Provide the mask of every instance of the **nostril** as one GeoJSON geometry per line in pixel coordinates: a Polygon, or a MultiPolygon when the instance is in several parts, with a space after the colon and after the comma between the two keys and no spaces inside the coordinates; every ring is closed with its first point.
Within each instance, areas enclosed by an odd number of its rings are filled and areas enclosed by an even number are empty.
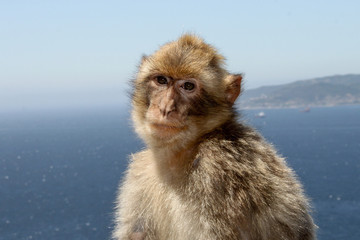
{"type": "Polygon", "coordinates": [[[171,115],[169,114],[175,111],[176,110],[174,105],[172,104],[170,105],[168,105],[166,111],[166,116],[167,116],[171,115]]]}
{"type": "Polygon", "coordinates": [[[166,116],[167,115],[167,111],[165,109],[161,108],[159,108],[159,110],[162,116],[166,116]]]}
{"type": "Polygon", "coordinates": [[[174,112],[173,108],[172,110],[167,111],[167,112],[166,116],[169,117],[172,112],[174,112]]]}

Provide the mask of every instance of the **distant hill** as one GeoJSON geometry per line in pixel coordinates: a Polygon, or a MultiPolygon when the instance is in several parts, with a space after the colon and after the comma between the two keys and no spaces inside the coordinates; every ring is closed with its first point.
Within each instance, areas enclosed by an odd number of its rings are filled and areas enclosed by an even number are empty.
{"type": "Polygon", "coordinates": [[[254,89],[245,90],[240,98],[239,104],[241,108],[283,108],[300,107],[323,106],[330,106],[350,104],[360,104],[360,74],[349,74],[347,75],[338,75],[307,80],[302,80],[287,84],[272,86],[266,86],[254,89]]]}

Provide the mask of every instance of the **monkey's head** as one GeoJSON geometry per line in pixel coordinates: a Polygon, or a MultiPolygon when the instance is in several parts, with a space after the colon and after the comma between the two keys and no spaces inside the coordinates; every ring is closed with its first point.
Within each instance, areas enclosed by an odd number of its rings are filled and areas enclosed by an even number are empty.
{"type": "Polygon", "coordinates": [[[184,35],[177,40],[164,45],[151,56],[143,57],[137,76],[134,82],[133,105],[132,115],[137,133],[150,145],[161,147],[172,145],[184,145],[195,142],[198,138],[216,128],[234,115],[233,105],[240,92],[242,75],[231,75],[223,68],[224,58],[211,45],[207,44],[201,39],[192,35],[184,35]]]}

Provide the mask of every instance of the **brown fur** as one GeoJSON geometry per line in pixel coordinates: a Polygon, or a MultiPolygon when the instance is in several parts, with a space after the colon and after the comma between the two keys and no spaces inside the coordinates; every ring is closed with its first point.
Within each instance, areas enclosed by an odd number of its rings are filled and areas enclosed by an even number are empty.
{"type": "Polygon", "coordinates": [[[161,240],[194,239],[291,240],[315,240],[314,225],[309,214],[309,207],[300,184],[287,164],[264,139],[252,129],[236,121],[236,114],[232,106],[240,91],[241,75],[230,75],[223,67],[224,58],[212,47],[194,35],[184,35],[179,40],[166,44],[151,56],[144,57],[134,84],[133,107],[133,119],[136,131],[144,140],[149,148],[132,156],[131,161],[119,194],[116,213],[116,224],[113,234],[113,239],[157,239],[161,240]],[[186,91],[180,86],[188,78],[197,85],[193,92],[186,91]],[[157,75],[166,76],[168,83],[164,85],[157,82],[157,75]]]}

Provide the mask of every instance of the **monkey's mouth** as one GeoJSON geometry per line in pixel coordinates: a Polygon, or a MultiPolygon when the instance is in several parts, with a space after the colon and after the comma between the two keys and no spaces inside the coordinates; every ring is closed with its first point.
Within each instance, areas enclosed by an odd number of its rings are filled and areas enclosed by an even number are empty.
{"type": "Polygon", "coordinates": [[[158,123],[151,123],[151,126],[158,129],[168,130],[173,131],[177,131],[182,130],[186,127],[182,126],[173,125],[158,123]]]}
{"type": "Polygon", "coordinates": [[[173,135],[177,134],[185,129],[185,126],[172,125],[159,123],[150,123],[151,128],[157,133],[155,134],[161,137],[169,137],[173,135]]]}

